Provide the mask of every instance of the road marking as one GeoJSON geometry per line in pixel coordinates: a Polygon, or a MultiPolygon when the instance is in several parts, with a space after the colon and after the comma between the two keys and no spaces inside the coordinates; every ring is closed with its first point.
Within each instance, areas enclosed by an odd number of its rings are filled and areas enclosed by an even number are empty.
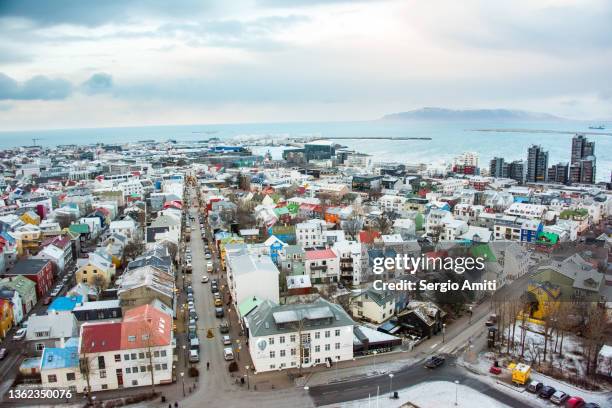
{"type": "Polygon", "coordinates": [[[433,345],[430,347],[432,349],[438,346],[439,343],[437,343],[433,345]]]}

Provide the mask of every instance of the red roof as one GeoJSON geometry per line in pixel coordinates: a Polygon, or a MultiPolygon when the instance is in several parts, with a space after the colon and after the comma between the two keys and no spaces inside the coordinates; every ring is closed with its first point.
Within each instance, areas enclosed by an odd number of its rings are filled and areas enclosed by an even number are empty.
{"type": "Polygon", "coordinates": [[[332,249],[323,249],[319,250],[309,250],[305,252],[306,259],[309,260],[320,260],[325,259],[336,258],[336,255],[332,249]]]}
{"type": "Polygon", "coordinates": [[[122,325],[119,321],[114,323],[101,323],[85,324],[82,326],[81,345],[80,353],[97,353],[115,350],[119,350],[121,345],[121,327],[122,325]]]}
{"type": "Polygon", "coordinates": [[[82,328],[81,347],[81,353],[97,353],[109,351],[122,350],[169,345],[171,341],[172,320],[170,316],[148,304],[128,310],[125,314],[123,322],[85,324],[82,328]]]}
{"type": "Polygon", "coordinates": [[[377,231],[360,231],[359,234],[358,239],[360,243],[364,243],[369,244],[373,243],[375,239],[380,237],[381,233],[377,231]]]}

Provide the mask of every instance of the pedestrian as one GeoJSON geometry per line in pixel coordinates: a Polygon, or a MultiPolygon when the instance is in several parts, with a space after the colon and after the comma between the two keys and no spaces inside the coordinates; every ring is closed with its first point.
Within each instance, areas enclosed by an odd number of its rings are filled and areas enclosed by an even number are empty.
{"type": "Polygon", "coordinates": [[[207,365],[207,370],[209,370],[210,364],[210,362],[207,362],[207,363],[206,367],[207,365]]]}
{"type": "Polygon", "coordinates": [[[178,402],[175,401],[174,406],[176,408],[178,408],[178,402]]]}

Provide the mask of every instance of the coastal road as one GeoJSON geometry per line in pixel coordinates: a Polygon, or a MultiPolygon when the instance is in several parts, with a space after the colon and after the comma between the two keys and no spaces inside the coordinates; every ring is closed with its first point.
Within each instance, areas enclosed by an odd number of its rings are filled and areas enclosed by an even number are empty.
{"type": "MultiPolygon", "coordinates": [[[[433,370],[425,368],[421,363],[394,372],[393,383],[393,390],[402,393],[402,389],[416,385],[423,382],[440,381],[446,381],[451,382],[458,381],[463,385],[469,387],[511,407],[520,408],[526,408],[530,405],[517,398],[496,389],[489,384],[467,375],[462,367],[457,367],[454,358],[448,358],[444,366],[433,370]]],[[[309,392],[316,406],[328,405],[363,399],[376,396],[378,391],[384,407],[390,395],[390,380],[387,374],[379,376],[357,379],[353,381],[319,386],[314,386],[310,388],[309,392]]]]}

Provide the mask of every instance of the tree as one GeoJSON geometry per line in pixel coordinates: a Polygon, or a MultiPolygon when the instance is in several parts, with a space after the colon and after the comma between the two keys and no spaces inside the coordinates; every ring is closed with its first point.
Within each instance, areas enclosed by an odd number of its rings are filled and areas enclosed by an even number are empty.
{"type": "Polygon", "coordinates": [[[347,220],[342,223],[342,228],[347,235],[352,239],[356,239],[357,235],[362,228],[362,222],[357,218],[352,218],[348,220],[347,220]]]}
{"type": "Polygon", "coordinates": [[[374,220],[374,228],[378,230],[382,235],[388,234],[391,230],[392,224],[390,219],[384,213],[380,215],[374,220]]]}
{"type": "Polygon", "coordinates": [[[139,256],[144,252],[146,246],[145,246],[144,242],[130,242],[124,247],[124,250],[123,254],[126,259],[131,260],[135,259],[139,256]]]}
{"type": "Polygon", "coordinates": [[[241,190],[246,191],[250,191],[251,187],[251,185],[250,178],[248,174],[242,174],[242,172],[239,176],[238,185],[241,190]]]}

